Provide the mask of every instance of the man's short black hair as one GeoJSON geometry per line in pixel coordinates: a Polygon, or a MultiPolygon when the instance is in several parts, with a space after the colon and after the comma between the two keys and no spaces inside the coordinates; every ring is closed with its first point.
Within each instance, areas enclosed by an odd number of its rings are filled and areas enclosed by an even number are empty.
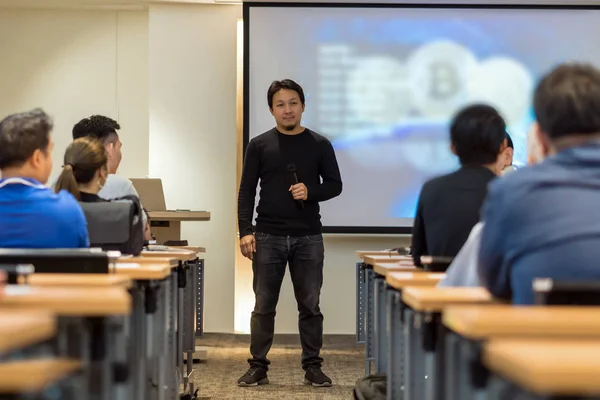
{"type": "Polygon", "coordinates": [[[502,145],[506,137],[506,123],[496,109],[488,105],[482,104],[476,104],[465,107],[456,114],[451,123],[450,132],[451,142],[462,165],[484,165],[496,162],[499,153],[502,145]]]}
{"type": "Polygon", "coordinates": [[[49,136],[53,128],[53,123],[51,119],[43,110],[38,108],[31,111],[9,115],[0,122],[0,169],[15,166],[19,166],[23,164],[32,156],[35,151],[39,149],[45,153],[48,149],[49,141],[49,136]]]}
{"type": "Polygon", "coordinates": [[[560,65],[542,78],[537,87],[534,94],[534,110],[537,121],[542,131],[552,138],[574,135],[600,133],[600,71],[591,65],[574,63],[560,65]]]}
{"type": "Polygon", "coordinates": [[[106,143],[118,137],[117,130],[121,129],[118,122],[108,117],[100,115],[94,115],[87,118],[85,118],[78,122],[73,128],[72,132],[74,140],[83,137],[92,137],[101,141],[102,143],[106,143]]]}
{"type": "Polygon", "coordinates": [[[506,132],[507,147],[513,149],[514,151],[514,145],[511,136],[507,133],[506,132]]]}
{"type": "Polygon", "coordinates": [[[305,97],[304,92],[301,86],[294,81],[290,79],[286,79],[279,81],[273,81],[270,86],[267,93],[269,109],[273,109],[273,98],[276,93],[280,90],[285,89],[292,90],[297,92],[299,96],[301,104],[304,105],[305,103],[305,97]]]}

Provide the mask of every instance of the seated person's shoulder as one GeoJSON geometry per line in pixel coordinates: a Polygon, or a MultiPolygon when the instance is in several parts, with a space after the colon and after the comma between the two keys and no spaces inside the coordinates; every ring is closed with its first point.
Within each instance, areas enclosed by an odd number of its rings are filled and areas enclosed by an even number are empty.
{"type": "Polygon", "coordinates": [[[67,191],[62,190],[58,193],[54,193],[52,194],[54,201],[47,206],[51,208],[51,210],[64,215],[77,215],[77,216],[81,215],[81,207],[76,199],[67,191]]]}
{"type": "Polygon", "coordinates": [[[452,181],[454,173],[447,174],[431,178],[424,183],[421,189],[422,195],[434,192],[441,190],[445,190],[445,187],[452,181]]]}
{"type": "Polygon", "coordinates": [[[109,199],[121,197],[129,195],[133,195],[138,196],[138,194],[130,179],[114,174],[110,174],[107,178],[105,185],[99,193],[99,196],[104,199],[109,199]]]}

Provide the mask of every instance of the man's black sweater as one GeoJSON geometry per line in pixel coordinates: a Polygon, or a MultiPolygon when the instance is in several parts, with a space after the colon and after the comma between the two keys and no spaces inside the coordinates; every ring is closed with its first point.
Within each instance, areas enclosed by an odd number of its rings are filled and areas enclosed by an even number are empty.
{"type": "Polygon", "coordinates": [[[301,236],[321,233],[320,208],[318,202],[325,201],[338,196],[342,190],[342,183],[339,169],[333,147],[328,139],[308,129],[296,135],[284,135],[274,128],[251,140],[247,146],[238,200],[238,217],[240,237],[253,233],[252,222],[257,185],[260,178],[260,200],[257,208],[256,231],[277,235],[301,236]],[[291,164],[295,165],[298,182],[306,185],[308,198],[304,203],[304,208],[300,210],[289,189],[291,185],[287,167],[291,164]]]}
{"type": "Polygon", "coordinates": [[[421,191],[412,233],[412,254],[415,265],[421,266],[420,257],[424,255],[450,257],[455,257],[466,241],[473,227],[480,219],[480,212],[487,193],[488,184],[497,176],[490,170],[482,166],[463,166],[457,171],[431,180],[425,183],[421,191]]]}

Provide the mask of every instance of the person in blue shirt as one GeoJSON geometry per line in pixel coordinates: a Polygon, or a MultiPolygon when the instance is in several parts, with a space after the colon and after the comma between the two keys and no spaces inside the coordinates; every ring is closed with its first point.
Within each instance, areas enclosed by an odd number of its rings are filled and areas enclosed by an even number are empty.
{"type": "Polygon", "coordinates": [[[0,121],[0,225],[0,248],[76,248],[89,247],[89,242],[86,219],[80,206],[72,195],[64,191],[56,194],[49,188],[45,186],[49,178],[53,164],[51,152],[54,145],[51,136],[53,122],[40,108],[32,111],[11,115],[0,121]]]}
{"type": "Polygon", "coordinates": [[[555,68],[540,81],[535,91],[533,103],[536,120],[534,128],[542,153],[547,156],[543,162],[496,180],[490,186],[483,210],[483,228],[478,260],[478,273],[483,285],[497,298],[509,300],[518,305],[535,304],[532,281],[537,278],[550,278],[554,280],[583,281],[600,279],[600,219],[597,215],[600,202],[600,71],[590,65],[578,64],[564,64],[555,68]]]}

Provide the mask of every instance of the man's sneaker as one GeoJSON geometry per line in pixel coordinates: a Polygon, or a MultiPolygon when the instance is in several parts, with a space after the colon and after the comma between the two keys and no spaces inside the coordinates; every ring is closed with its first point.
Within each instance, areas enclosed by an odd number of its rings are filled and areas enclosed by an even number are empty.
{"type": "Polygon", "coordinates": [[[269,382],[267,375],[267,369],[255,366],[251,366],[248,370],[238,381],[238,386],[242,386],[245,387],[261,385],[268,384],[269,382]]]}
{"type": "Polygon", "coordinates": [[[323,373],[320,367],[309,367],[306,371],[304,382],[305,384],[314,386],[315,387],[328,387],[332,386],[332,380],[327,376],[323,373]]]}

